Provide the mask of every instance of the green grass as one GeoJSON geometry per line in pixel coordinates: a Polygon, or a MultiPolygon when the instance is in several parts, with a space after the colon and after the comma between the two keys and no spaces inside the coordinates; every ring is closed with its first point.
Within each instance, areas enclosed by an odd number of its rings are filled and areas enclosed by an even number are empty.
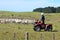
{"type": "MultiPolygon", "coordinates": [[[[58,30],[55,32],[44,32],[46,31],[39,32],[35,32],[33,29],[33,24],[25,24],[11,23],[0,23],[0,40],[13,40],[14,38],[13,39],[14,35],[13,37],[14,33],[16,33],[16,40],[25,40],[25,33],[28,32],[29,32],[29,40],[40,40],[40,33],[44,34],[41,36],[43,36],[43,40],[52,40],[52,33],[55,33],[56,35],[56,40],[60,40],[60,14],[58,13],[54,13],[56,14],[53,13],[51,14],[45,14],[46,19],[45,22],[48,23],[52,23],[53,25],[53,30],[58,30]]],[[[25,18],[32,19],[40,19],[40,13],[38,12],[10,12],[0,11],[0,18],[22,18],[27,19],[25,18]]]]}
{"type": "Polygon", "coordinates": [[[31,19],[34,18],[34,19],[38,17],[39,18],[39,16],[37,16],[41,13],[36,12],[38,13],[34,12],[7,12],[1,11],[0,14],[0,18],[27,18],[31,19]],[[36,15],[37,17],[35,17],[36,15]]]}

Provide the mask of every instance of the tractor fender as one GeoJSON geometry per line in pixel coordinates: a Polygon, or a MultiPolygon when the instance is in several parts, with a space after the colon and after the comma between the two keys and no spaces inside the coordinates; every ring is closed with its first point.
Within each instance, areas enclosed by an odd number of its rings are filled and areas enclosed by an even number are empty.
{"type": "Polygon", "coordinates": [[[52,24],[46,24],[45,30],[46,29],[48,28],[46,27],[51,27],[52,29],[52,24]]]}

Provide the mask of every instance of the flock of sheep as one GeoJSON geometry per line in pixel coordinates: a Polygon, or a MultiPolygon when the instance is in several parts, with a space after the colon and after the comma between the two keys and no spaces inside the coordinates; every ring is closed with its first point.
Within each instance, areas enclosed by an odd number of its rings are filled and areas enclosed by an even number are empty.
{"type": "Polygon", "coordinates": [[[34,23],[35,21],[35,19],[31,20],[33,19],[0,19],[0,23],[26,23],[24,24],[29,23],[34,23]]]}

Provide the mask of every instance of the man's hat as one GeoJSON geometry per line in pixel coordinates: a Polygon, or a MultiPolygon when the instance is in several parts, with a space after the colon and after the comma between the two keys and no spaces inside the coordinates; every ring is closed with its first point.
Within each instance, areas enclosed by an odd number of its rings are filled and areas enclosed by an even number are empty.
{"type": "Polygon", "coordinates": [[[41,13],[41,15],[44,15],[44,13],[41,13]]]}

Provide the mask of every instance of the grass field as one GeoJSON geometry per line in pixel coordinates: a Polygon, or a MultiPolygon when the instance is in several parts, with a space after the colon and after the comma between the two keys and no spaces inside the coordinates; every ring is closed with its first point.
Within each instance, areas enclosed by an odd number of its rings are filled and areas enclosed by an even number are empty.
{"type": "MultiPolygon", "coordinates": [[[[40,33],[44,34],[41,36],[43,36],[43,40],[52,40],[52,33],[55,33],[56,35],[56,40],[60,40],[60,14],[58,13],[54,13],[56,14],[52,13],[50,14],[45,14],[46,19],[45,22],[48,23],[52,23],[53,25],[53,30],[55,30],[55,32],[44,32],[46,31],[39,32],[35,32],[33,29],[33,24],[25,24],[11,23],[3,23],[1,24],[0,22],[0,40],[13,40],[14,38],[13,37],[13,33],[16,33],[16,40],[25,40],[25,33],[28,32],[29,32],[29,40],[40,40],[40,33]]],[[[20,18],[27,19],[25,18],[32,19],[40,19],[40,13],[38,12],[10,12],[0,11],[0,18],[20,18]]]]}

